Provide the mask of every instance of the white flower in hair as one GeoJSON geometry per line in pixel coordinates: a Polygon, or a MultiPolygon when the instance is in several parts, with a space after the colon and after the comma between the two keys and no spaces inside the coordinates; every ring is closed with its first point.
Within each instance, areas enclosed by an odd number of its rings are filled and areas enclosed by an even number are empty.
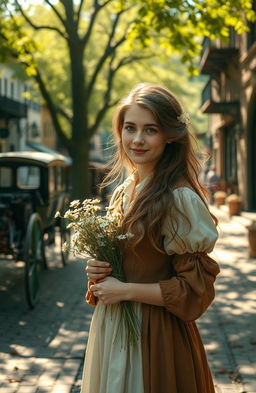
{"type": "Polygon", "coordinates": [[[187,125],[190,124],[190,117],[188,113],[186,112],[184,112],[179,116],[177,118],[178,121],[187,125]]]}

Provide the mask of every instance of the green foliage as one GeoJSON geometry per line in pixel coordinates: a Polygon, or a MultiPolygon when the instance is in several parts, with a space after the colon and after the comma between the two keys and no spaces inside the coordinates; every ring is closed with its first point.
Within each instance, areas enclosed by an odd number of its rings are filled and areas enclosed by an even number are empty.
{"type": "MultiPolygon", "coordinates": [[[[233,26],[238,33],[244,32],[248,28],[244,22],[244,17],[251,21],[255,20],[255,15],[252,9],[252,0],[199,0],[195,1],[171,0],[109,0],[107,6],[103,7],[93,25],[90,37],[84,48],[84,67],[86,74],[86,81],[90,81],[100,59],[103,55],[113,28],[113,20],[118,12],[122,11],[118,26],[113,37],[113,44],[122,38],[126,30],[127,34],[121,46],[115,51],[114,56],[108,56],[95,80],[92,93],[88,99],[88,123],[93,127],[96,115],[95,110],[99,110],[99,104],[112,97],[113,103],[117,100],[127,83],[126,75],[131,71],[130,86],[138,81],[138,74],[145,80],[144,71],[131,72],[132,68],[151,67],[151,60],[140,61],[141,54],[148,57],[150,53],[158,56],[158,72],[152,68],[151,76],[147,75],[147,80],[154,80],[152,75],[161,73],[159,69],[164,69],[163,64],[170,62],[168,56],[174,58],[175,53],[179,55],[182,62],[185,63],[190,74],[198,74],[197,67],[198,58],[201,48],[201,36],[208,36],[212,39],[220,36],[225,40],[229,35],[229,27],[233,26]],[[116,69],[116,80],[111,95],[107,93],[109,89],[108,78],[110,69],[116,69]],[[165,54],[165,59],[159,62],[159,54],[165,54]],[[125,66],[118,66],[124,60],[125,66]]],[[[23,10],[35,26],[43,25],[55,28],[56,30],[36,29],[31,27],[20,13],[16,0],[3,0],[1,4],[0,34],[3,38],[0,50],[0,61],[6,61],[12,57],[25,66],[26,71],[29,76],[35,76],[38,68],[41,73],[47,87],[56,105],[67,109],[69,114],[73,113],[71,94],[71,82],[72,78],[69,45],[76,45],[88,28],[92,19],[93,11],[92,2],[88,1],[84,2],[77,30],[77,36],[73,37],[55,12],[43,0],[41,6],[28,1],[29,6],[23,10]],[[69,40],[65,41],[65,34],[69,34],[69,40]],[[63,32],[62,38],[57,30],[63,32]]],[[[63,19],[65,15],[64,8],[65,1],[54,2],[56,10],[63,19]]],[[[62,124],[69,127],[64,119],[62,124]]]]}
{"type": "MultiPolygon", "coordinates": [[[[178,56],[174,56],[170,57],[159,50],[159,53],[154,58],[133,63],[127,68],[120,70],[115,83],[114,88],[115,94],[121,97],[128,93],[133,86],[143,81],[146,82],[160,84],[169,88],[179,99],[182,103],[185,111],[191,115],[192,127],[195,133],[202,133],[207,131],[207,117],[201,113],[200,109],[201,91],[205,84],[206,77],[200,76],[189,77],[187,73],[184,65],[182,65],[178,56]]],[[[105,130],[111,130],[111,120],[113,112],[111,109],[103,120],[101,128],[105,130]]]]}
{"type": "MultiPolygon", "coordinates": [[[[143,81],[161,83],[167,86],[183,100],[184,107],[192,116],[195,132],[203,132],[206,126],[204,117],[198,111],[202,77],[191,79],[192,75],[198,74],[198,63],[201,47],[202,37],[207,36],[211,39],[219,38],[228,41],[231,26],[240,34],[248,29],[246,21],[255,21],[255,14],[252,8],[253,0],[78,0],[43,0],[39,2],[15,0],[1,0],[0,5],[0,62],[13,60],[23,66],[27,75],[34,78],[50,111],[57,134],[73,157],[87,157],[88,143],[90,138],[100,126],[105,129],[110,129],[110,119],[107,113],[124,94],[137,83],[143,81]]],[[[82,182],[77,178],[77,187],[82,182]]]]}
{"type": "MultiPolygon", "coordinates": [[[[140,4],[139,17],[131,29],[129,39],[133,42],[139,41],[142,49],[148,45],[151,40],[158,36],[161,45],[169,48],[180,55],[182,61],[188,65],[188,71],[192,74],[197,72],[197,68],[193,58],[200,53],[201,47],[199,37],[207,36],[211,39],[220,38],[226,41],[229,36],[231,26],[239,34],[248,30],[246,20],[251,21],[255,21],[255,13],[252,8],[253,0],[190,0],[186,1],[180,0],[151,0],[147,1],[141,0],[136,0],[136,4],[140,4]]],[[[130,4],[134,4],[135,0],[129,0],[130,4]]]]}

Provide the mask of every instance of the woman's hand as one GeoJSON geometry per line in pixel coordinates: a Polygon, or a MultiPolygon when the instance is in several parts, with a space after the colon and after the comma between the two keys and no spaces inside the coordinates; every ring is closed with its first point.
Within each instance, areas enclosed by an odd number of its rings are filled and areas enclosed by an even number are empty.
{"type": "Polygon", "coordinates": [[[105,261],[101,261],[94,259],[89,259],[86,266],[85,270],[87,274],[88,279],[93,282],[98,282],[96,281],[101,280],[108,276],[112,271],[112,269],[109,263],[105,261]]]}
{"type": "Polygon", "coordinates": [[[126,292],[126,287],[127,283],[122,282],[112,277],[107,277],[92,285],[91,284],[90,289],[93,293],[93,295],[97,297],[105,303],[103,304],[114,304],[124,300],[126,300],[127,290],[126,292]]]}

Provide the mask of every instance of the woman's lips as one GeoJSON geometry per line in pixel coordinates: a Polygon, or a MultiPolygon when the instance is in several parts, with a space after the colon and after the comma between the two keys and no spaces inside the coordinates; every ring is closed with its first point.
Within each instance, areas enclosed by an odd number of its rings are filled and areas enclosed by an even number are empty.
{"type": "Polygon", "coordinates": [[[131,149],[132,151],[136,153],[141,154],[145,153],[145,152],[149,150],[143,150],[135,149],[131,149]]]}

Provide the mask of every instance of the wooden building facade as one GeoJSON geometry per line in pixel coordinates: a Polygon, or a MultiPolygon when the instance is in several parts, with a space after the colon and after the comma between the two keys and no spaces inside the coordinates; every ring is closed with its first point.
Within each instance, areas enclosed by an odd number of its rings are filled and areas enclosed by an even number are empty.
{"type": "Polygon", "coordinates": [[[209,79],[202,93],[202,112],[209,115],[209,145],[212,156],[212,162],[215,166],[218,174],[222,179],[224,189],[229,193],[237,193],[242,197],[244,210],[256,211],[256,23],[248,23],[250,30],[246,33],[238,35],[232,30],[228,43],[224,44],[218,39],[211,41],[207,38],[204,39],[200,66],[200,73],[209,75],[209,79]]]}

